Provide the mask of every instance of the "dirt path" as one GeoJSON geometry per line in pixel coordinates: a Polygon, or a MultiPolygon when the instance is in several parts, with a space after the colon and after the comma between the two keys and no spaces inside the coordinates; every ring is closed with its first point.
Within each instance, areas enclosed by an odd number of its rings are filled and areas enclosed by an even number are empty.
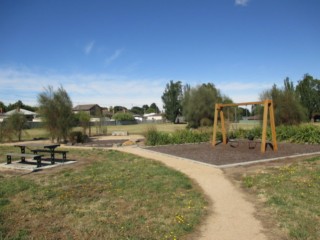
{"type": "Polygon", "coordinates": [[[246,201],[244,195],[228,180],[226,178],[221,170],[209,165],[199,163],[147,150],[134,146],[127,147],[115,148],[116,150],[137,155],[162,162],[168,166],[180,171],[184,173],[196,181],[201,187],[212,202],[212,210],[201,227],[200,227],[198,239],[219,240],[259,240],[268,239],[264,233],[265,229],[263,229],[261,222],[254,217],[255,210],[253,205],[250,202],[246,201]]]}

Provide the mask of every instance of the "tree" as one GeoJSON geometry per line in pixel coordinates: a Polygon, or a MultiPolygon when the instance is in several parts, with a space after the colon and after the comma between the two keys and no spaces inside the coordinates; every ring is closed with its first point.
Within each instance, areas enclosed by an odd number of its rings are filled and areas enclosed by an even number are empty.
{"type": "Polygon", "coordinates": [[[273,85],[272,89],[268,90],[264,92],[260,95],[261,100],[269,99],[273,99],[275,118],[276,124],[278,125],[282,124],[289,125],[299,124],[306,119],[306,111],[299,101],[299,99],[297,96],[295,88],[292,82],[287,77],[284,81],[284,88],[279,88],[275,85],[273,85]]]}
{"type": "MultiPolygon", "coordinates": [[[[207,84],[203,84],[194,88],[189,87],[188,85],[185,89],[182,104],[183,114],[190,127],[196,128],[200,126],[204,121],[208,125],[212,124],[214,117],[214,108],[215,104],[219,102],[223,102],[223,98],[219,90],[215,88],[214,84],[209,83],[207,84]]],[[[224,99],[228,101],[228,98],[224,99]]]]}
{"type": "Polygon", "coordinates": [[[149,108],[150,107],[146,104],[142,106],[143,112],[143,113],[147,113],[146,112],[149,108]]]}
{"type": "Polygon", "coordinates": [[[0,110],[1,113],[6,112],[6,108],[7,108],[3,102],[1,100],[0,102],[0,108],[1,112],[0,110]]]}
{"type": "Polygon", "coordinates": [[[113,114],[113,119],[119,121],[131,121],[135,120],[135,119],[131,113],[127,113],[120,112],[116,113],[114,116],[113,114]]]}
{"type": "Polygon", "coordinates": [[[151,113],[153,112],[154,113],[159,113],[160,111],[158,107],[155,103],[152,103],[147,111],[151,113]]]}
{"type": "Polygon", "coordinates": [[[131,108],[130,111],[131,112],[134,114],[143,115],[144,113],[144,112],[143,108],[136,106],[135,106],[131,108]]]}
{"type": "Polygon", "coordinates": [[[320,113],[320,80],[315,79],[311,76],[307,74],[306,74],[302,80],[297,82],[299,83],[298,84],[296,88],[301,104],[307,109],[308,113],[308,119],[312,119],[315,114],[320,113]]]}
{"type": "Polygon", "coordinates": [[[18,139],[18,141],[21,141],[22,132],[26,127],[27,120],[25,116],[22,114],[18,112],[15,112],[6,119],[5,118],[4,128],[5,126],[6,137],[11,138],[11,135],[14,134],[18,139]]]}
{"type": "Polygon", "coordinates": [[[176,82],[171,81],[166,86],[165,90],[162,96],[163,106],[165,111],[165,115],[168,120],[174,123],[178,115],[182,113],[182,107],[181,103],[182,99],[182,86],[180,81],[176,82]]]}
{"type": "MultiPolygon", "coordinates": [[[[90,126],[90,114],[87,112],[81,111],[76,114],[77,121],[78,120],[80,125],[83,129],[83,134],[85,135],[87,130],[90,126]]],[[[90,134],[90,131],[89,132],[90,134]]]]}
{"type": "Polygon", "coordinates": [[[74,125],[74,116],[72,110],[72,104],[71,100],[68,95],[68,93],[64,90],[62,86],[57,89],[59,90],[54,91],[53,87],[49,86],[46,90],[38,95],[39,112],[41,116],[45,126],[49,133],[53,142],[56,138],[58,142],[62,139],[66,141],[70,131],[74,125]]]}
{"type": "Polygon", "coordinates": [[[37,110],[37,107],[33,107],[25,104],[20,100],[19,100],[13,104],[9,104],[6,109],[8,111],[16,109],[21,109],[21,108],[34,112],[37,110]]]}
{"type": "Polygon", "coordinates": [[[115,112],[113,113],[122,112],[126,112],[127,110],[127,108],[122,106],[114,106],[113,111],[115,112]]]}

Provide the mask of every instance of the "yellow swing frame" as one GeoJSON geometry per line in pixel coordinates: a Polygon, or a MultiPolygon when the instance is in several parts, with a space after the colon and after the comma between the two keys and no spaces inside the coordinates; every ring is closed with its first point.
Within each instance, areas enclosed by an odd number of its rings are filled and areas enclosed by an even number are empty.
{"type": "Polygon", "coordinates": [[[273,104],[272,100],[264,100],[266,101],[256,102],[232,103],[230,104],[215,104],[215,113],[214,118],[213,133],[212,146],[215,147],[216,143],[216,138],[218,119],[218,115],[220,115],[221,125],[222,136],[222,140],[223,144],[227,144],[227,140],[225,124],[224,117],[223,108],[226,107],[240,106],[247,105],[253,105],[260,104],[264,105],[263,122],[262,134],[261,147],[261,151],[263,154],[266,150],[267,122],[268,124],[268,112],[270,116],[270,124],[272,136],[273,151],[277,151],[278,149],[276,138],[276,133],[275,122],[273,104]]]}

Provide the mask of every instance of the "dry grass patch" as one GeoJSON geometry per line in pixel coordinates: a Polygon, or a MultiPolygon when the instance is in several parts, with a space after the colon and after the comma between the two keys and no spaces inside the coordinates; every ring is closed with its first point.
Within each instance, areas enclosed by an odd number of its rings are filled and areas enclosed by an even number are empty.
{"type": "Polygon", "coordinates": [[[270,218],[277,222],[279,227],[287,233],[287,239],[312,240],[320,239],[320,157],[316,157],[309,159],[289,164],[279,167],[270,167],[256,173],[252,173],[244,177],[242,181],[244,186],[259,197],[260,199],[264,199],[264,207],[266,211],[271,213],[270,218]]]}
{"type": "Polygon", "coordinates": [[[195,184],[183,174],[168,168],[157,162],[135,156],[114,151],[90,150],[70,150],[70,156],[74,159],[90,159],[91,163],[74,170],[72,167],[56,169],[51,173],[40,172],[36,174],[10,177],[2,175],[0,189],[0,237],[20,239],[27,238],[50,239],[165,239],[182,238],[194,230],[205,214],[206,200],[195,184]]]}

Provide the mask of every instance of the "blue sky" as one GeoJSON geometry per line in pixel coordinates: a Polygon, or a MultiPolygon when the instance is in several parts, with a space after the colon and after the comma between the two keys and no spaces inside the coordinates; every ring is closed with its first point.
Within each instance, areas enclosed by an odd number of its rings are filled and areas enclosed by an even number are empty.
{"type": "Polygon", "coordinates": [[[6,104],[20,100],[31,105],[37,105],[37,95],[50,85],[56,88],[62,85],[68,92],[74,105],[81,104],[96,103],[105,107],[119,105],[129,107],[155,103],[162,108],[161,96],[167,83],[171,80],[194,86],[210,82],[236,102],[259,100],[259,94],[274,84],[281,86],[285,77],[289,77],[295,84],[307,73],[316,78],[320,79],[320,0],[314,0],[104,0],[77,1],[53,0],[0,0],[0,100],[6,104]]]}

